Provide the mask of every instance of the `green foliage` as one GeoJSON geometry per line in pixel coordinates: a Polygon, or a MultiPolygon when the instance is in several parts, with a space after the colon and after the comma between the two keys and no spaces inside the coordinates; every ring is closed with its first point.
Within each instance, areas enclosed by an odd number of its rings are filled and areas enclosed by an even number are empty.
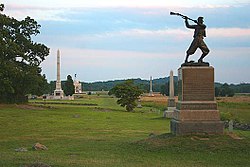
{"type": "MultiPolygon", "coordinates": [[[[108,91],[114,87],[116,85],[124,82],[126,80],[116,80],[114,81],[108,81],[100,82],[88,83],[84,83],[82,84],[83,88],[83,90],[88,91],[100,91],[105,90],[103,91],[108,91]]],[[[140,88],[144,87],[144,85],[148,83],[148,81],[139,79],[130,79],[133,80],[135,84],[139,86],[140,88]]],[[[148,88],[149,90],[149,86],[146,86],[146,92],[147,90],[148,88]]]]}
{"type": "Polygon", "coordinates": [[[230,85],[226,83],[223,84],[219,83],[215,83],[215,90],[216,88],[218,92],[219,91],[224,87],[225,90],[225,88],[227,89],[229,88],[232,94],[233,92],[236,93],[250,93],[250,83],[246,83],[234,84],[230,84],[230,85]]]}
{"type": "Polygon", "coordinates": [[[250,93],[250,84],[248,83],[242,83],[237,85],[231,84],[230,83],[229,87],[234,90],[235,93],[250,93]]]}
{"type": "Polygon", "coordinates": [[[163,96],[164,95],[168,96],[169,94],[169,83],[170,82],[166,83],[163,85],[161,85],[161,89],[160,92],[163,96]]]}
{"type": "MultiPolygon", "coordinates": [[[[40,25],[33,19],[27,17],[23,20],[19,21],[15,19],[0,13],[0,68],[1,66],[0,73],[0,103],[18,103],[26,101],[25,94],[31,93],[35,93],[40,94],[38,87],[38,85],[43,85],[45,82],[45,78],[41,74],[41,69],[39,66],[40,64],[45,58],[49,53],[49,50],[45,45],[31,41],[31,37],[40,33],[39,29],[40,25]]],[[[0,5],[0,11],[3,11],[4,5],[0,5]]]]}
{"type": "Polygon", "coordinates": [[[133,110],[136,106],[136,101],[138,98],[143,92],[138,86],[135,86],[132,80],[128,80],[123,83],[118,84],[109,91],[109,95],[114,95],[118,98],[117,103],[121,105],[122,107],[126,107],[126,110],[129,111],[133,111],[133,110]]]}
{"type": "MultiPolygon", "coordinates": [[[[160,93],[163,95],[169,96],[169,81],[164,84],[160,86],[160,93]]],[[[174,83],[174,95],[177,96],[178,94],[178,85],[177,81],[175,82],[174,83]]]]}
{"type": "Polygon", "coordinates": [[[75,89],[72,77],[70,76],[72,75],[68,75],[67,78],[66,82],[63,84],[63,89],[66,96],[70,95],[71,97],[74,93],[75,89]]]}
{"type": "Polygon", "coordinates": [[[227,83],[224,83],[224,84],[218,87],[219,86],[215,87],[215,96],[218,97],[218,96],[223,97],[227,96],[229,97],[233,97],[234,95],[234,90],[231,88],[230,87],[227,83]]]}
{"type": "Polygon", "coordinates": [[[37,83],[35,86],[34,84],[30,91],[30,93],[34,95],[41,96],[41,95],[50,93],[49,88],[50,90],[45,74],[43,74],[41,78],[39,75],[36,79],[37,83]]]}

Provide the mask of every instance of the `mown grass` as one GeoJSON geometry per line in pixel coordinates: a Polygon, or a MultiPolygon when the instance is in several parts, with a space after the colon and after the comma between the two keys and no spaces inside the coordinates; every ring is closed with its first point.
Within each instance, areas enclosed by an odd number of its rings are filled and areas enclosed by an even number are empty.
{"type": "Polygon", "coordinates": [[[32,106],[4,105],[0,105],[0,166],[9,167],[27,165],[36,162],[42,162],[56,167],[61,166],[69,167],[82,166],[161,166],[195,166],[199,167],[208,166],[247,166],[250,162],[249,158],[250,152],[250,132],[244,131],[235,131],[238,135],[245,138],[241,140],[235,140],[226,135],[220,136],[205,136],[206,140],[200,140],[191,136],[179,137],[175,137],[169,134],[170,119],[163,119],[161,113],[156,112],[158,109],[147,107],[136,109],[134,113],[125,112],[125,109],[118,106],[115,98],[104,97],[100,96],[91,96],[83,99],[76,102],[83,103],[93,103],[98,105],[96,106],[62,105],[58,104],[32,104],[32,106]],[[37,142],[45,145],[50,149],[46,151],[33,151],[32,146],[37,142]],[[22,147],[28,148],[28,152],[15,152],[15,149],[22,147]],[[153,133],[152,137],[148,136],[153,133]]]}

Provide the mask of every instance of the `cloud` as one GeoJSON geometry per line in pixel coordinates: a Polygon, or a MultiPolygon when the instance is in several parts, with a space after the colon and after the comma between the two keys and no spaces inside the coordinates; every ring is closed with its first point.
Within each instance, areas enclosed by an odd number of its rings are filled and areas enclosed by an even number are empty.
{"type": "MultiPolygon", "coordinates": [[[[156,30],[138,29],[127,29],[129,30],[119,31],[109,32],[105,33],[97,34],[91,38],[94,38],[106,39],[117,38],[131,38],[139,40],[148,40],[153,39],[157,40],[157,39],[161,40],[163,39],[170,38],[178,40],[182,40],[189,37],[190,36],[190,32],[185,30],[177,29],[164,29],[156,30]]],[[[92,37],[88,37],[90,38],[92,37]]]]}
{"type": "MultiPolygon", "coordinates": [[[[160,29],[156,30],[140,29],[129,29],[118,31],[112,31],[89,34],[81,33],[72,34],[68,33],[48,34],[36,39],[38,41],[48,41],[45,43],[51,47],[57,47],[64,48],[71,47],[75,49],[84,49],[103,50],[126,51],[148,52],[157,53],[173,53],[179,50],[185,51],[190,44],[193,38],[193,31],[183,27],[182,29],[160,29]]],[[[209,48],[244,47],[250,46],[249,37],[250,39],[250,29],[242,28],[211,28],[207,30],[207,37],[205,40],[209,48]]],[[[61,31],[60,29],[56,31],[61,31]]]]}
{"type": "Polygon", "coordinates": [[[250,38],[250,28],[211,28],[213,29],[209,29],[209,36],[212,37],[217,37],[215,38],[222,37],[233,37],[235,38],[246,37],[250,38]]]}
{"type": "MultiPolygon", "coordinates": [[[[137,29],[130,29],[122,31],[105,32],[103,33],[91,35],[73,36],[72,39],[77,41],[86,40],[102,39],[105,40],[113,38],[125,38],[130,37],[135,39],[139,39],[139,38],[143,39],[147,38],[149,40],[153,38],[160,38],[165,39],[171,37],[172,40],[185,40],[191,38],[193,34],[193,30],[189,30],[184,28],[182,29],[161,29],[157,30],[137,29]]],[[[239,38],[243,37],[250,38],[250,28],[212,28],[207,30],[209,35],[208,38],[220,38],[231,37],[239,39],[239,38]]]]}
{"type": "Polygon", "coordinates": [[[67,13],[67,9],[63,9],[50,7],[34,6],[26,5],[18,5],[12,4],[14,5],[7,5],[4,11],[6,14],[12,17],[14,17],[20,20],[26,18],[24,17],[30,16],[36,20],[42,21],[40,20],[61,21],[70,21],[72,20],[61,17],[66,11],[67,13]]]}
{"type": "MultiPolygon", "coordinates": [[[[156,30],[136,29],[131,29],[129,30],[116,32],[110,33],[106,33],[101,35],[97,35],[98,37],[102,37],[104,36],[108,37],[117,36],[126,36],[141,37],[145,38],[145,37],[149,38],[154,37],[163,37],[172,36],[177,39],[181,37],[183,38],[187,38],[190,37],[190,30],[184,29],[168,29],[156,30]]],[[[218,37],[216,38],[225,37],[237,37],[235,38],[242,37],[250,37],[250,28],[212,28],[208,30],[209,32],[209,37],[218,37]]]]}
{"type": "MultiPolygon", "coordinates": [[[[214,1],[205,1],[201,2],[197,0],[189,1],[174,1],[154,0],[156,1],[148,0],[137,0],[133,1],[121,0],[88,0],[82,1],[78,0],[74,0],[74,2],[68,1],[61,1],[55,0],[51,1],[45,0],[41,2],[35,3],[31,0],[21,1],[23,0],[17,1],[9,0],[5,2],[6,9],[5,12],[10,15],[17,18],[21,19],[29,15],[38,20],[71,21],[76,20],[70,16],[77,15],[86,14],[86,12],[91,12],[91,11],[99,13],[101,11],[117,11],[115,13],[124,12],[128,15],[135,14],[136,18],[139,14],[146,16],[169,16],[169,11],[172,10],[183,11],[189,13],[203,13],[207,11],[212,10],[227,11],[233,8],[240,8],[249,7],[250,3],[248,0],[235,3],[235,1],[222,1],[218,2],[214,1]]],[[[92,16],[87,13],[87,16],[93,17],[92,16]]]]}

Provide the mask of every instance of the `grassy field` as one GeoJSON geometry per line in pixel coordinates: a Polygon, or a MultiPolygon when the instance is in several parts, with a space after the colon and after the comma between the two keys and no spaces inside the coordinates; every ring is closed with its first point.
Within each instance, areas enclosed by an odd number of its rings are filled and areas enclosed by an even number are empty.
{"type": "Polygon", "coordinates": [[[226,118],[227,119],[232,119],[242,123],[246,123],[250,124],[250,96],[234,96],[236,97],[217,98],[218,104],[221,114],[221,116],[226,118]]]}
{"type": "MultiPolygon", "coordinates": [[[[0,166],[7,167],[23,166],[38,162],[44,163],[54,167],[65,166],[65,167],[92,166],[119,166],[123,167],[130,166],[188,166],[192,167],[221,166],[247,166],[250,162],[250,131],[235,131],[236,135],[243,139],[237,140],[227,135],[219,136],[195,136],[175,137],[170,134],[169,126],[170,120],[162,118],[162,110],[165,106],[166,99],[160,100],[156,97],[142,101],[144,107],[139,109],[132,113],[125,112],[125,109],[120,107],[116,104],[116,99],[105,96],[95,96],[91,95],[79,100],[71,101],[64,101],[65,104],[53,104],[58,101],[49,101],[45,104],[13,105],[0,105],[0,166]],[[47,146],[49,150],[41,151],[33,151],[32,146],[38,142],[47,146]],[[28,152],[17,152],[14,150],[21,147],[27,148],[28,152]]],[[[249,121],[250,106],[248,101],[245,106],[239,102],[219,102],[219,107],[222,112],[243,113],[238,115],[238,119],[244,118],[244,121],[249,121]],[[230,106],[234,110],[229,110],[230,106]]],[[[34,102],[42,102],[40,101],[31,101],[34,102]]]]}

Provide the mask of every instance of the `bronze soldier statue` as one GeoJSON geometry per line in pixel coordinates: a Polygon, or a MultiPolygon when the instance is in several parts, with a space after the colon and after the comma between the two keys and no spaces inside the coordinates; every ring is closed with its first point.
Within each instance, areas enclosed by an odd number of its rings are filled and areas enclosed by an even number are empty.
{"type": "Polygon", "coordinates": [[[186,52],[186,56],[185,63],[188,63],[188,59],[190,55],[194,54],[198,47],[199,48],[200,48],[202,52],[202,54],[198,61],[199,63],[203,63],[203,59],[209,52],[209,50],[203,39],[206,37],[206,33],[205,28],[206,30],[206,25],[204,24],[203,17],[198,17],[198,19],[196,20],[194,20],[186,16],[179,13],[170,12],[170,15],[174,15],[181,16],[184,20],[185,18],[185,24],[187,28],[194,29],[194,34],[193,36],[194,38],[189,48],[186,52]],[[196,23],[196,25],[190,25],[188,21],[189,20],[190,20],[196,23]]]}
{"type": "Polygon", "coordinates": [[[209,52],[209,50],[203,39],[205,36],[206,38],[206,33],[205,28],[206,30],[206,26],[207,25],[203,24],[203,17],[198,17],[198,20],[194,22],[198,24],[196,25],[190,25],[188,22],[188,18],[184,16],[185,22],[186,27],[191,29],[195,29],[194,34],[194,38],[189,48],[186,52],[186,56],[185,63],[187,63],[190,55],[194,54],[198,47],[199,48],[200,48],[202,52],[202,54],[198,61],[199,63],[203,63],[203,59],[209,52]]]}

